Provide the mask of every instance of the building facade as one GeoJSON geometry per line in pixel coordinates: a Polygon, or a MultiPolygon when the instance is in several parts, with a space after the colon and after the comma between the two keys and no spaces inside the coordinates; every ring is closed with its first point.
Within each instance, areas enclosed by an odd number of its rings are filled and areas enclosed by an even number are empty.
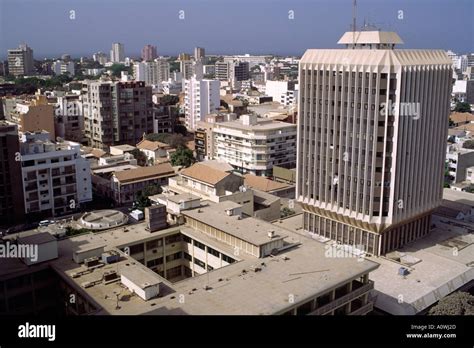
{"type": "Polygon", "coordinates": [[[124,45],[121,43],[113,43],[112,46],[112,48],[110,52],[110,61],[114,63],[118,63],[126,61],[125,60],[124,45]]]}
{"type": "Polygon", "coordinates": [[[34,69],[33,50],[25,44],[20,44],[18,49],[8,49],[8,61],[9,73],[14,76],[21,76],[28,75],[34,73],[34,69]]]}
{"type": "Polygon", "coordinates": [[[451,88],[452,62],[443,50],[398,50],[393,47],[402,42],[396,33],[373,31],[347,32],[338,43],[347,45],[347,50],[307,50],[299,64],[299,81],[300,91],[298,121],[297,197],[304,210],[304,230],[347,244],[362,245],[367,253],[382,255],[428,233],[431,213],[441,202],[444,171],[445,150],[451,88]]]}
{"type": "Polygon", "coordinates": [[[190,80],[185,80],[185,117],[186,127],[189,129],[195,129],[199,121],[203,120],[206,115],[216,112],[220,106],[220,84],[219,80],[197,79],[193,76],[190,80]]]}
{"type": "Polygon", "coordinates": [[[233,166],[236,171],[253,174],[259,176],[271,176],[273,165],[286,166],[293,166],[296,161],[296,142],[297,130],[296,125],[282,122],[265,119],[259,119],[254,115],[242,115],[240,119],[232,121],[216,123],[213,128],[213,159],[217,159],[225,162],[233,166]]]}
{"type": "Polygon", "coordinates": [[[170,66],[168,62],[164,59],[156,59],[153,61],[147,61],[134,64],[134,74],[135,80],[140,81],[145,81],[146,85],[154,85],[160,88],[163,81],[168,81],[169,77],[170,66]]]}
{"type": "Polygon", "coordinates": [[[92,192],[90,168],[89,162],[81,156],[80,145],[76,143],[67,141],[55,142],[51,141],[48,132],[40,132],[32,133],[28,132],[23,134],[20,145],[21,151],[21,156],[24,203],[25,213],[35,213],[45,216],[57,216],[75,212],[81,204],[92,200],[92,192]]]}
{"type": "Polygon", "coordinates": [[[145,86],[145,82],[141,81],[134,82],[86,81],[83,85],[83,101],[84,127],[85,135],[92,147],[102,148],[106,148],[107,146],[125,144],[134,145],[141,140],[144,133],[151,133],[153,130],[153,115],[152,88],[149,86],[145,86]]]}
{"type": "Polygon", "coordinates": [[[18,132],[18,127],[14,124],[0,121],[0,226],[10,225],[21,220],[24,215],[23,193],[21,177],[21,161],[18,132]]]}
{"type": "Polygon", "coordinates": [[[154,46],[149,44],[144,46],[141,52],[141,57],[143,61],[151,61],[157,58],[158,57],[157,50],[156,46],[154,46]]]}

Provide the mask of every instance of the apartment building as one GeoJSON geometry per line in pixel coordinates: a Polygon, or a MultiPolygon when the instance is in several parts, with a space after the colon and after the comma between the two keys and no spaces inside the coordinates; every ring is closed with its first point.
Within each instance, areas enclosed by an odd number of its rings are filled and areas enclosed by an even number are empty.
{"type": "Polygon", "coordinates": [[[52,140],[56,138],[55,130],[54,105],[50,104],[45,96],[36,96],[34,99],[22,100],[17,99],[15,107],[10,113],[10,120],[18,124],[20,132],[26,132],[47,131],[50,135],[52,140]]]}
{"type": "Polygon", "coordinates": [[[141,55],[142,60],[146,62],[147,61],[151,61],[157,58],[158,56],[157,51],[157,47],[149,44],[147,44],[142,48],[141,55]]]}
{"type": "Polygon", "coordinates": [[[198,121],[204,120],[205,115],[216,112],[220,106],[220,81],[216,80],[198,79],[193,76],[190,80],[185,80],[184,85],[185,98],[184,102],[185,112],[185,122],[188,129],[195,130],[198,121]]]}
{"type": "Polygon", "coordinates": [[[82,142],[84,139],[84,119],[82,101],[78,94],[65,94],[65,95],[57,97],[54,105],[54,109],[55,116],[54,120],[55,128],[55,135],[64,139],[78,142],[82,142]]]}
{"type": "Polygon", "coordinates": [[[112,46],[112,48],[110,52],[110,61],[113,63],[120,63],[125,61],[124,45],[121,43],[113,43],[112,46]]]}
{"type": "Polygon", "coordinates": [[[166,59],[156,59],[152,61],[146,61],[135,63],[133,67],[134,71],[134,77],[136,81],[145,81],[145,85],[153,85],[160,89],[163,81],[168,81],[170,74],[170,65],[166,59]]]}
{"type": "Polygon", "coordinates": [[[92,200],[92,188],[89,162],[81,156],[80,144],[69,141],[52,141],[48,132],[43,131],[33,133],[27,132],[23,134],[20,142],[24,204],[26,214],[35,213],[41,216],[57,216],[76,211],[81,204],[92,200]]]}
{"type": "Polygon", "coordinates": [[[431,212],[441,203],[452,72],[452,62],[443,50],[399,50],[394,47],[403,42],[396,33],[377,31],[346,32],[338,42],[348,49],[311,49],[306,51],[299,64],[299,85],[297,191],[296,196],[304,209],[304,230],[346,244],[362,244],[366,252],[381,255],[429,233],[431,212]]]}
{"type": "Polygon", "coordinates": [[[25,44],[20,44],[18,49],[8,49],[8,65],[9,73],[14,76],[20,76],[29,75],[34,73],[34,69],[33,50],[25,44]]]}
{"type": "Polygon", "coordinates": [[[56,76],[57,75],[67,74],[72,77],[75,75],[75,71],[74,62],[72,61],[68,61],[58,60],[52,63],[52,70],[56,76]]]}
{"type": "Polygon", "coordinates": [[[4,121],[0,121],[0,225],[5,226],[12,225],[16,222],[20,222],[24,215],[23,191],[21,177],[21,171],[20,150],[18,132],[18,125],[4,121]]]}
{"type": "Polygon", "coordinates": [[[271,176],[273,165],[286,166],[292,166],[296,161],[296,136],[297,130],[296,125],[283,122],[264,119],[260,119],[255,115],[242,115],[238,120],[216,123],[213,128],[213,159],[224,161],[233,166],[236,171],[253,174],[259,176],[271,176]]]}
{"type": "Polygon", "coordinates": [[[219,61],[215,63],[215,75],[216,79],[223,81],[227,81],[231,80],[236,81],[244,81],[250,79],[249,64],[248,62],[235,61],[219,61]]]}
{"type": "Polygon", "coordinates": [[[153,116],[152,87],[146,86],[144,81],[131,82],[87,81],[83,85],[83,95],[84,131],[90,146],[105,149],[111,145],[116,145],[125,144],[134,145],[142,139],[143,135],[153,131],[153,116]]]}
{"type": "Polygon", "coordinates": [[[276,81],[266,80],[265,91],[266,95],[271,96],[273,100],[282,104],[286,106],[292,106],[297,104],[298,92],[297,87],[299,86],[292,81],[276,81]]]}
{"type": "Polygon", "coordinates": [[[205,48],[199,47],[195,47],[194,52],[194,59],[197,61],[206,59],[205,58],[205,48]]]}
{"type": "Polygon", "coordinates": [[[451,184],[455,184],[460,183],[467,180],[467,168],[474,166],[474,149],[467,149],[462,147],[463,142],[456,144],[450,144],[447,146],[446,159],[446,163],[448,175],[451,184]]]}

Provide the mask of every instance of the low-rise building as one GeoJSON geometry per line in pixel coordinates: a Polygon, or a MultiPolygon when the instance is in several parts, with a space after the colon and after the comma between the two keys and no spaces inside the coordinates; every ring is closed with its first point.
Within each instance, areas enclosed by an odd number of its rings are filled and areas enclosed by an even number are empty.
{"type": "Polygon", "coordinates": [[[226,162],[232,165],[236,171],[243,173],[250,173],[259,176],[271,176],[273,165],[288,166],[295,165],[296,159],[296,125],[282,122],[263,119],[259,119],[254,115],[244,115],[238,120],[219,123],[215,124],[213,130],[213,149],[214,147],[213,159],[218,159],[226,162]]]}
{"type": "Polygon", "coordinates": [[[134,202],[138,193],[150,185],[158,185],[163,186],[168,184],[168,179],[174,176],[175,172],[169,163],[163,163],[154,166],[142,167],[114,172],[111,178],[112,197],[116,205],[127,205],[134,202]]]}
{"type": "Polygon", "coordinates": [[[157,141],[152,141],[144,139],[135,146],[146,155],[149,164],[153,164],[163,162],[169,159],[171,150],[175,150],[170,145],[157,141]]]}

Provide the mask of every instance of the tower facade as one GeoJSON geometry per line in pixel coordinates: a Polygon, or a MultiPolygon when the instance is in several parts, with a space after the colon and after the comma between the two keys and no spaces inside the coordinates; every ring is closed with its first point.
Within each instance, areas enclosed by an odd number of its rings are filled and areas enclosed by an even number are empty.
{"type": "Polygon", "coordinates": [[[346,45],[346,49],[309,49],[302,57],[299,68],[299,84],[300,88],[298,122],[297,179],[297,198],[304,210],[304,230],[346,244],[352,244],[371,254],[382,255],[427,234],[430,228],[431,212],[441,203],[444,171],[445,143],[447,135],[452,69],[451,61],[443,50],[397,50],[394,45],[403,43],[396,33],[375,31],[347,32],[338,43],[346,45]]]}

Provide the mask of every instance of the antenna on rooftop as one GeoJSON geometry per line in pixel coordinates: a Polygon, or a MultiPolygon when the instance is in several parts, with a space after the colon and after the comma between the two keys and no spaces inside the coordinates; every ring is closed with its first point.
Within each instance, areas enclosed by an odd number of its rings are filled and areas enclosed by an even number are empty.
{"type": "Polygon", "coordinates": [[[352,23],[353,41],[353,49],[355,44],[356,20],[357,2],[356,0],[355,0],[353,0],[353,4],[352,19],[352,23]]]}

